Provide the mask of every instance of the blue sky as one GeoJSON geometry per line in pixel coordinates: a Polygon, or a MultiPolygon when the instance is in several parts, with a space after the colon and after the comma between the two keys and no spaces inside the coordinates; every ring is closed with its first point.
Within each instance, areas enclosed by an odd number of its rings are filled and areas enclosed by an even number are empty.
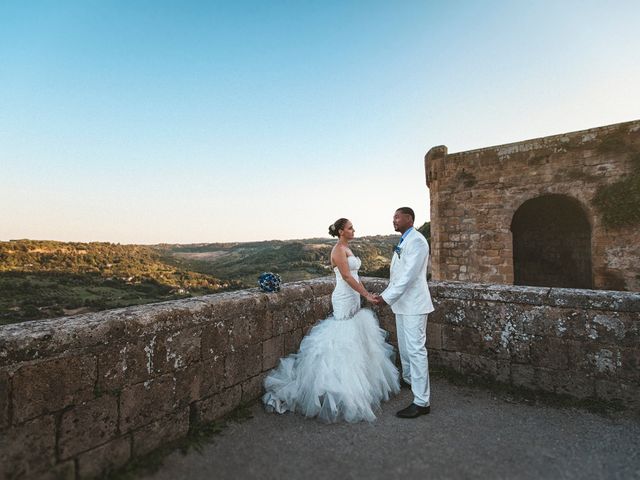
{"type": "Polygon", "coordinates": [[[640,118],[640,2],[634,1],[330,1],[18,1],[0,1],[0,240],[22,238],[133,243],[242,241],[326,236],[327,225],[342,215],[352,219],[358,235],[393,233],[390,219],[396,206],[413,205],[420,224],[429,217],[428,191],[425,184],[423,156],[431,146],[445,144],[451,152],[489,146],[640,118]]]}

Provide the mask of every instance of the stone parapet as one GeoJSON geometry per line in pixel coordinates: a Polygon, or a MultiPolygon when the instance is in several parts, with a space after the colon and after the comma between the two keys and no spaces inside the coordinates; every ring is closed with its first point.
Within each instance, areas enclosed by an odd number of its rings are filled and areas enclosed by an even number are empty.
{"type": "Polygon", "coordinates": [[[281,356],[296,351],[304,334],[319,319],[329,315],[333,283],[329,278],[286,284],[279,294],[266,294],[254,289],[53,319],[0,326],[0,479],[37,478],[45,474],[70,478],[91,478],[118,467],[167,443],[185,436],[198,423],[216,420],[241,405],[259,398],[265,372],[274,367],[281,356]]]}
{"type": "MultiPolygon", "coordinates": [[[[330,296],[335,282],[329,277],[284,285],[280,294],[265,294],[255,289],[0,327],[0,479],[37,478],[45,474],[66,478],[89,478],[118,467],[167,443],[185,436],[200,423],[216,420],[244,403],[260,398],[265,373],[276,365],[280,357],[296,351],[306,331],[331,312],[330,296]]],[[[640,293],[636,293],[442,282],[431,283],[436,311],[428,316],[428,342],[431,367],[448,367],[462,373],[486,376],[501,382],[578,397],[620,401],[629,408],[640,410],[640,293]]],[[[390,342],[396,343],[394,317],[389,307],[376,308],[382,327],[390,332],[390,342]]],[[[387,286],[387,279],[368,278],[363,281],[371,291],[380,292],[387,286]]]]}

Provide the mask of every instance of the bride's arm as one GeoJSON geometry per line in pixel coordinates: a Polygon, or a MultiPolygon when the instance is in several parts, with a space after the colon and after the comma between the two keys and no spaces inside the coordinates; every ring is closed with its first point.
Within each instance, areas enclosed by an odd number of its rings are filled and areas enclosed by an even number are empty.
{"type": "Polygon", "coordinates": [[[342,249],[337,249],[332,256],[332,258],[342,277],[349,286],[369,301],[374,302],[374,296],[367,291],[364,286],[353,277],[350,272],[348,262],[347,252],[342,249]]]}

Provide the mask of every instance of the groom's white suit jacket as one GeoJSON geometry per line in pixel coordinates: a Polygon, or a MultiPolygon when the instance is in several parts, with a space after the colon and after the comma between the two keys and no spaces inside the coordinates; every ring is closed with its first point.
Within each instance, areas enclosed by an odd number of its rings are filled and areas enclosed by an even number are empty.
{"type": "Polygon", "coordinates": [[[381,295],[385,302],[390,305],[394,314],[413,315],[426,314],[432,312],[434,309],[427,283],[427,266],[429,254],[429,246],[424,236],[414,228],[407,235],[400,245],[400,254],[394,251],[390,269],[390,281],[388,286],[381,295]]]}

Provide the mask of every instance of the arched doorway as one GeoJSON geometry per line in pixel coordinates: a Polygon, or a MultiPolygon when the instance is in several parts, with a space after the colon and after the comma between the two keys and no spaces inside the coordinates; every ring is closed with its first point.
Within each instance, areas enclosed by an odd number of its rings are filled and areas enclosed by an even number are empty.
{"type": "Polygon", "coordinates": [[[578,201],[570,197],[562,195],[545,195],[527,201],[520,206],[513,216],[511,227],[513,242],[514,284],[519,285],[546,286],[577,288],[593,288],[591,260],[591,228],[584,211],[578,201]]]}

